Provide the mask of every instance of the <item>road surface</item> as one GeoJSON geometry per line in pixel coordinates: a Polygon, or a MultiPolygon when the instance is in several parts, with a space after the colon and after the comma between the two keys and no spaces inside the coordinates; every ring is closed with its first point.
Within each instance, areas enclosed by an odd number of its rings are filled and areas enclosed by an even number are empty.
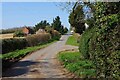
{"type": "Polygon", "coordinates": [[[75,46],[65,45],[65,43],[70,35],[63,35],[60,40],[61,41],[58,41],[52,44],[47,47],[32,53],[32,54],[29,55],[24,58],[15,64],[8,70],[4,73],[3,74],[3,78],[65,78],[70,77],[70,74],[69,74],[63,70],[63,69],[60,65],[57,59],[56,58],[57,53],[61,52],[60,51],[72,49],[77,49],[79,48],[75,46]]]}

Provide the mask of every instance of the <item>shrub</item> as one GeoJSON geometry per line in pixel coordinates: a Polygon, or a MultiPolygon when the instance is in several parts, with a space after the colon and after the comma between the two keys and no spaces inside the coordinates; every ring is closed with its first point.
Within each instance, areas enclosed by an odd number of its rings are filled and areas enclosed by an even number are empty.
{"type": "Polygon", "coordinates": [[[26,47],[27,47],[27,41],[24,39],[17,39],[11,38],[13,39],[3,39],[1,43],[2,47],[2,54],[3,54],[13,51],[17,49],[22,49],[26,47]]]}
{"type": "Polygon", "coordinates": [[[81,39],[80,40],[80,45],[79,49],[82,54],[83,54],[84,58],[89,59],[90,59],[95,63],[96,67],[96,71],[97,71],[96,73],[98,78],[102,77],[103,78],[114,78],[118,79],[120,74],[119,71],[119,56],[120,52],[119,50],[120,46],[119,42],[120,40],[120,36],[119,38],[120,34],[119,32],[120,28],[120,18],[119,14],[113,14],[111,15],[105,16],[97,20],[96,23],[99,26],[95,26],[90,29],[86,30],[82,35],[81,39]]]}
{"type": "Polygon", "coordinates": [[[27,41],[29,46],[33,46],[44,43],[50,40],[51,38],[50,34],[48,33],[39,33],[41,34],[36,34],[28,36],[26,38],[27,41]]]}
{"type": "Polygon", "coordinates": [[[15,31],[13,36],[16,37],[23,37],[24,35],[24,34],[20,29],[19,31],[15,31]]]}
{"type": "Polygon", "coordinates": [[[79,45],[79,50],[81,54],[82,52],[83,57],[86,59],[90,59],[91,54],[90,56],[89,51],[89,42],[95,31],[95,27],[90,28],[92,29],[88,29],[81,35],[79,45]]]}
{"type": "Polygon", "coordinates": [[[92,56],[92,60],[94,61],[96,65],[97,73],[98,77],[110,77],[118,79],[120,74],[119,71],[119,65],[120,67],[119,63],[120,45],[119,40],[120,42],[120,36],[119,38],[120,34],[119,32],[120,28],[120,24],[117,23],[120,23],[120,17],[119,19],[118,15],[110,15],[108,16],[100,18],[102,19],[102,20],[98,22],[102,23],[101,27],[96,29],[96,31],[94,35],[91,39],[89,45],[89,51],[92,56]],[[106,22],[109,24],[104,24],[106,22]]]}
{"type": "Polygon", "coordinates": [[[52,37],[53,40],[59,40],[61,36],[59,32],[55,30],[51,30],[53,31],[50,31],[50,33],[52,37]]]}

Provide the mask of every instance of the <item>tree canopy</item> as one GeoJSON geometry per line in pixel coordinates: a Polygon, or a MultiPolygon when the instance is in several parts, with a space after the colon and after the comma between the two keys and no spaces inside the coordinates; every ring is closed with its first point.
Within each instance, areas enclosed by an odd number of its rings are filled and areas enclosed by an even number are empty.
{"type": "Polygon", "coordinates": [[[45,29],[45,27],[51,25],[45,20],[42,21],[35,25],[35,30],[37,31],[39,29],[45,29]]]}

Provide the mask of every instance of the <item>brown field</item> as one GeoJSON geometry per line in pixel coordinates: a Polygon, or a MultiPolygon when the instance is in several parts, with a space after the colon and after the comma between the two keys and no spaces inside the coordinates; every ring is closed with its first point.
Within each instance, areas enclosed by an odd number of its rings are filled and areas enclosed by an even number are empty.
{"type": "Polygon", "coordinates": [[[0,34],[0,39],[2,39],[13,38],[13,33],[9,33],[11,34],[0,34]]]}

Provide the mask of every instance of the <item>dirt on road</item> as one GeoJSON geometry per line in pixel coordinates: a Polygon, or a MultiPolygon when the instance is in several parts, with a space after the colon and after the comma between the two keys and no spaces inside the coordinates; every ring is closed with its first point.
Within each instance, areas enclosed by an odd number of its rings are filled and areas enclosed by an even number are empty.
{"type": "Polygon", "coordinates": [[[62,67],[59,63],[59,62],[56,57],[57,53],[61,52],[60,51],[72,49],[77,49],[79,48],[75,46],[65,45],[65,44],[69,36],[70,35],[63,35],[60,40],[61,41],[58,41],[54,43],[47,47],[32,53],[32,54],[29,55],[24,58],[12,66],[12,68],[11,68],[4,73],[3,74],[3,78],[66,78],[73,77],[72,75],[63,68],[62,67]]]}

